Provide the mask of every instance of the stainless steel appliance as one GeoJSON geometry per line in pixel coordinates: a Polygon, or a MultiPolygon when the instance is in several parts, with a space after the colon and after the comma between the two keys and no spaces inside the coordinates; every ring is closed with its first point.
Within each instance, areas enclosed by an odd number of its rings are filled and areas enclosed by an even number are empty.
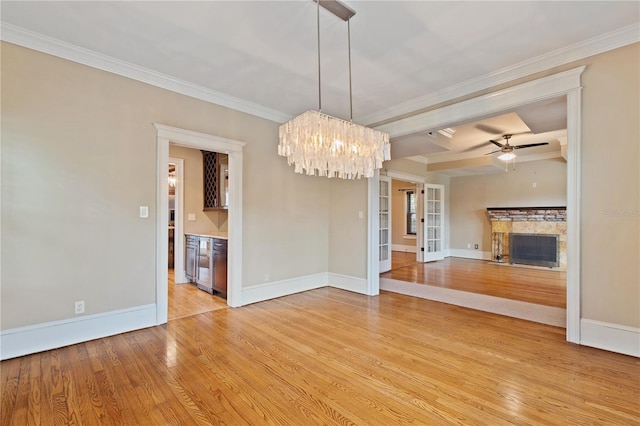
{"type": "Polygon", "coordinates": [[[213,294],[212,275],[213,263],[212,242],[212,238],[201,237],[199,239],[196,283],[197,287],[209,293],[213,294]]]}
{"type": "Polygon", "coordinates": [[[198,253],[199,237],[192,235],[186,235],[186,253],[185,272],[187,279],[191,282],[195,282],[197,275],[197,269],[198,253]]]}
{"type": "Polygon", "coordinates": [[[213,289],[222,296],[226,297],[227,291],[227,240],[223,239],[215,238],[213,240],[213,289]]]}

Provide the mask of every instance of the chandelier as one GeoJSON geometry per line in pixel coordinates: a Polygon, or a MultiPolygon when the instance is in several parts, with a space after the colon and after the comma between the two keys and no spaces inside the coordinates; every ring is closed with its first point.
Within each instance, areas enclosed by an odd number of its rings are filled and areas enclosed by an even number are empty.
{"type": "Polygon", "coordinates": [[[315,0],[317,5],[318,57],[318,111],[308,110],[280,126],[279,135],[278,155],[287,157],[289,165],[294,165],[294,171],[297,173],[346,179],[367,178],[373,177],[375,170],[382,168],[382,162],[390,159],[389,134],[353,123],[351,76],[350,30],[350,18],[356,13],[338,1],[315,0]],[[348,121],[325,114],[321,112],[320,31],[320,18],[319,9],[320,5],[348,23],[349,77],[350,120],[348,121]]]}

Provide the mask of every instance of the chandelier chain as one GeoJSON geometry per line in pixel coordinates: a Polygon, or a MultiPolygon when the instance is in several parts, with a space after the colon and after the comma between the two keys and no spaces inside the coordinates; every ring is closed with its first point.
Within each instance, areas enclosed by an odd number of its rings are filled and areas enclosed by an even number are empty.
{"type": "Polygon", "coordinates": [[[318,58],[318,111],[321,112],[322,110],[322,104],[321,81],[321,66],[320,43],[320,0],[317,0],[317,42],[318,50],[317,48],[318,58]]]}

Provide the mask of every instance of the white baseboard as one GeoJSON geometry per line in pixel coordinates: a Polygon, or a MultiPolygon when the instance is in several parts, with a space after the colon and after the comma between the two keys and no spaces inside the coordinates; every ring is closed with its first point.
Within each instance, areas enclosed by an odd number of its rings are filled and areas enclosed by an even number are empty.
{"type": "Polygon", "coordinates": [[[592,320],[583,318],[580,322],[580,344],[583,345],[636,357],[640,357],[640,328],[638,328],[592,320]]]}
{"type": "Polygon", "coordinates": [[[380,278],[380,289],[411,296],[497,314],[560,327],[565,327],[566,321],[566,310],[561,308],[546,306],[480,294],[427,285],[417,285],[413,283],[385,278],[380,278]]]}
{"type": "Polygon", "coordinates": [[[66,320],[54,321],[23,327],[5,330],[0,333],[0,359],[3,360],[48,350],[109,336],[149,327],[156,325],[156,304],[150,304],[132,308],[85,316],[66,320]]]}
{"type": "Polygon", "coordinates": [[[367,294],[367,280],[364,278],[360,278],[339,274],[333,273],[329,273],[329,285],[333,287],[354,292],[362,294],[367,294]]]}
{"type": "Polygon", "coordinates": [[[329,281],[328,273],[320,273],[316,274],[258,285],[243,288],[241,295],[241,306],[284,296],[305,291],[327,286],[329,281]]]}
{"type": "Polygon", "coordinates": [[[415,253],[417,252],[416,245],[410,245],[392,244],[392,251],[407,252],[415,253]]]}
{"type": "Polygon", "coordinates": [[[328,286],[363,294],[367,294],[367,280],[363,278],[359,278],[335,273],[320,273],[316,274],[300,277],[248,287],[242,289],[242,305],[246,305],[301,292],[311,290],[328,286]]]}
{"type": "Polygon", "coordinates": [[[449,255],[453,257],[467,258],[472,259],[487,260],[491,260],[492,258],[491,252],[487,252],[478,250],[466,249],[449,249],[449,255]]]}

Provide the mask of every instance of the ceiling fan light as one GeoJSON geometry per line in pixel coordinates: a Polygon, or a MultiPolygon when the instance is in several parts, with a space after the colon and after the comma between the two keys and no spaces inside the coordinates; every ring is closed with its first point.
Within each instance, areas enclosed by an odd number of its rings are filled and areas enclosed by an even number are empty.
{"type": "Polygon", "coordinates": [[[504,161],[508,161],[513,159],[516,157],[515,153],[511,152],[506,152],[508,153],[504,153],[498,156],[497,158],[504,161]]]}

